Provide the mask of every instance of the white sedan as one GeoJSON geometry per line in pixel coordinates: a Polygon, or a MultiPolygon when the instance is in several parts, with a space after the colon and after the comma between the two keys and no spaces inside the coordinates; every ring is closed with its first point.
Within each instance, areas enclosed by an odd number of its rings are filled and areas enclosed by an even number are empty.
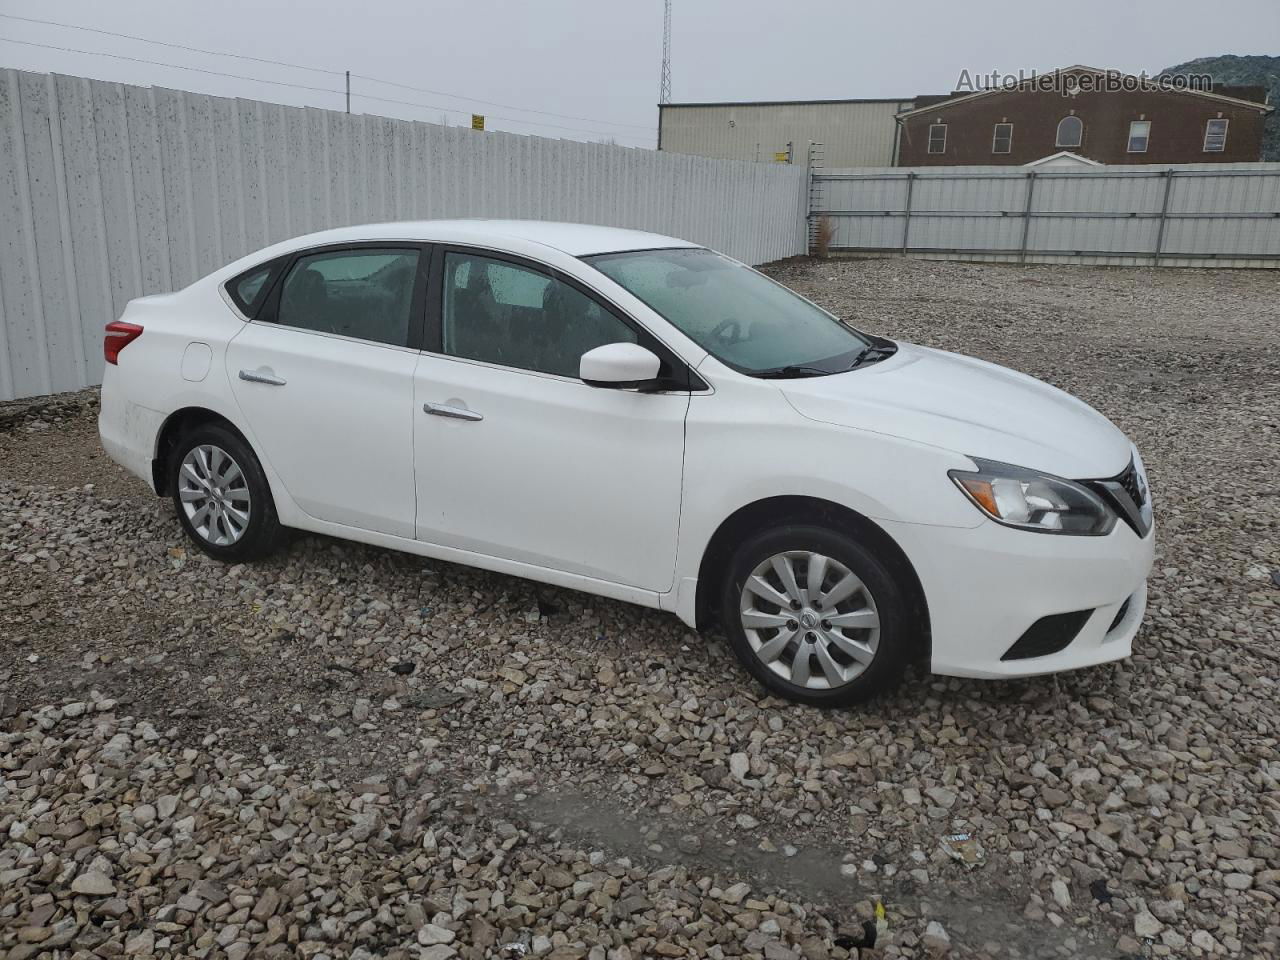
{"type": "Polygon", "coordinates": [[[664,236],[589,225],[455,220],[342,228],[291,240],[242,259],[173,294],[136,299],[106,332],[100,432],[107,453],[173,502],[185,533],[212,557],[237,562],[268,554],[294,528],[462,563],[667,610],[698,630],[719,623],[747,669],[770,690],[818,706],[850,703],[893,686],[911,659],[942,675],[1017,677],[1081,667],[1127,656],[1144,613],[1154,535],[1146,477],[1136,448],[1113,424],[1082,402],[1033,378],[978,360],[860,333],[763,275],[709,249],[664,236]]]}

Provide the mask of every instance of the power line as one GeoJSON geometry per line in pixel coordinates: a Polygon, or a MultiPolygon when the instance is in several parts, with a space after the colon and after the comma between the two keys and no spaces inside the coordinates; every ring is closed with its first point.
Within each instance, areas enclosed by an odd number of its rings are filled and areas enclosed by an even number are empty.
{"type": "MultiPolygon", "coordinates": [[[[0,13],[0,17],[24,22],[77,30],[146,43],[213,56],[222,56],[266,64],[310,71],[343,78],[345,72],[285,61],[209,49],[75,24],[0,13]]],[[[507,109],[597,124],[652,130],[651,126],[557,113],[528,108],[414,86],[367,75],[352,73],[350,76],[373,82],[436,96],[442,96],[507,109]]],[[[572,127],[559,127],[580,132],[596,132],[572,127]]],[[[387,102],[400,103],[404,102],[369,96],[368,99],[383,99],[387,102]]],[[[469,112],[458,108],[445,108],[457,113],[469,112]]],[[[30,45],[39,45],[26,40],[30,45]]],[[[609,135],[607,131],[600,131],[605,135],[609,135]]],[[[74,51],[90,53],[95,51],[74,51]]],[[[534,121],[522,121],[530,124],[534,121]]],[[[277,82],[264,80],[260,82],[277,82]]],[[[50,49],[64,49],[54,47],[50,49]]]]}
{"type": "MultiPolygon", "coordinates": [[[[635,134],[623,134],[610,131],[588,130],[550,123],[546,121],[507,117],[499,115],[485,114],[489,118],[522,124],[539,126],[590,134],[598,136],[605,136],[640,140],[635,134]]],[[[388,103],[420,107],[426,109],[465,114],[468,112],[458,108],[390,98],[355,92],[352,96],[388,103]]]]}
{"type": "Polygon", "coordinates": [[[405,84],[356,73],[351,73],[352,77],[431,95],[450,97],[501,108],[587,122],[630,127],[652,131],[652,125],[637,124],[570,115],[521,107],[509,104],[490,101],[405,84]]]}
{"type": "Polygon", "coordinates": [[[206,49],[177,43],[147,38],[134,35],[79,25],[27,17],[4,13],[0,13],[0,17],[31,23],[72,29],[169,47],[186,51],[218,56],[222,56],[280,66],[289,67],[337,76],[342,76],[344,72],[254,56],[206,49]]]}
{"type": "MultiPolygon", "coordinates": [[[[331,94],[342,97],[344,90],[262,78],[207,69],[100,51],[87,50],[4,37],[0,37],[0,42],[10,43],[64,52],[96,56],[193,72],[247,81],[331,94]]],[[[494,119],[527,125],[548,127],[597,136],[611,136],[616,138],[641,139],[632,135],[564,126],[541,121],[499,116],[494,115],[494,119]]],[[[356,96],[371,100],[457,114],[466,115],[467,111],[457,108],[357,93],[356,96]]]]}
{"type": "Polygon", "coordinates": [[[97,56],[143,64],[155,65],[199,73],[293,88],[341,95],[343,91],[334,89],[283,81],[272,80],[183,65],[168,63],[142,58],[91,50],[86,50],[5,37],[0,37],[0,42],[10,43],[72,53],[97,56]]]}

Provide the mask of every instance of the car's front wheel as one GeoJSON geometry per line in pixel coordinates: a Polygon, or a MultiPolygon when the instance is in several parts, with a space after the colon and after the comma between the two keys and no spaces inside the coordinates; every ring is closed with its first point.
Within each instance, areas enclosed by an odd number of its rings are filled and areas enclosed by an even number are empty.
{"type": "Polygon", "coordinates": [[[171,451],[169,466],[170,489],[179,521],[186,533],[205,553],[224,561],[237,562],[265,556],[277,547],[283,534],[267,482],[259,461],[247,444],[235,433],[217,424],[204,424],[184,434],[171,451]]]}
{"type": "Polygon", "coordinates": [[[867,549],[846,535],[819,527],[796,525],[772,529],[744,543],[733,557],[724,587],[720,617],[736,654],[752,674],[771,690],[791,700],[821,706],[848,705],[894,688],[900,680],[907,659],[910,622],[903,594],[889,570],[867,549]]]}

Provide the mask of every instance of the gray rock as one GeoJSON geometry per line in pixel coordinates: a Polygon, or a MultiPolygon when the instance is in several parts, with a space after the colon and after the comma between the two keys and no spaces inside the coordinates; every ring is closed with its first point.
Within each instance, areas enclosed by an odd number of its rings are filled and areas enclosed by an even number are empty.
{"type": "Polygon", "coordinates": [[[141,828],[145,828],[149,826],[156,820],[157,812],[156,808],[149,804],[142,804],[133,808],[132,814],[134,822],[141,828]]]}
{"type": "Polygon", "coordinates": [[[926,948],[936,953],[945,953],[951,950],[951,938],[941,923],[934,921],[929,921],[921,941],[926,948]]]}
{"type": "Polygon", "coordinates": [[[116,891],[114,883],[104,874],[95,870],[88,870],[75,877],[71,885],[72,892],[78,894],[97,897],[105,897],[113,895],[116,891]]]}
{"type": "Polygon", "coordinates": [[[1134,932],[1139,938],[1152,939],[1159,935],[1163,928],[1163,924],[1148,912],[1143,911],[1135,915],[1133,924],[1134,932]]]}
{"type": "Polygon", "coordinates": [[[452,943],[457,935],[451,930],[432,923],[427,923],[418,930],[417,937],[418,943],[425,946],[452,943]]]}
{"type": "Polygon", "coordinates": [[[131,955],[152,955],[155,951],[155,932],[151,930],[143,930],[130,937],[125,941],[124,948],[125,953],[131,955]]]}
{"type": "Polygon", "coordinates": [[[925,789],[926,795],[937,805],[945,809],[951,809],[957,801],[957,794],[953,791],[944,787],[938,786],[925,789]]]}
{"type": "Polygon", "coordinates": [[[1052,895],[1055,902],[1059,907],[1065,910],[1070,908],[1072,904],[1072,900],[1067,883],[1059,878],[1057,878],[1052,881],[1051,887],[1052,895]]]}

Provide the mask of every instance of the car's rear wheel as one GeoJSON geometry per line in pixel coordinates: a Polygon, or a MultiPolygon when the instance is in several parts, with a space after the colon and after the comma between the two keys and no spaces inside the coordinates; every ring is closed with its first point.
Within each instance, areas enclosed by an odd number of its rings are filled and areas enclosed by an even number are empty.
{"type": "Polygon", "coordinates": [[[231,563],[266,556],[279,545],[283,534],[267,482],[259,461],[247,444],[234,432],[215,424],[204,424],[184,434],[172,449],[169,464],[170,488],[180,524],[197,546],[211,556],[231,563]]]}
{"type": "Polygon", "coordinates": [[[797,525],[770,530],[743,544],[732,558],[722,597],[721,619],[735,653],[751,673],[769,689],[791,700],[821,706],[850,705],[891,689],[899,683],[907,660],[911,625],[903,593],[884,564],[853,538],[823,528],[797,525]]]}

